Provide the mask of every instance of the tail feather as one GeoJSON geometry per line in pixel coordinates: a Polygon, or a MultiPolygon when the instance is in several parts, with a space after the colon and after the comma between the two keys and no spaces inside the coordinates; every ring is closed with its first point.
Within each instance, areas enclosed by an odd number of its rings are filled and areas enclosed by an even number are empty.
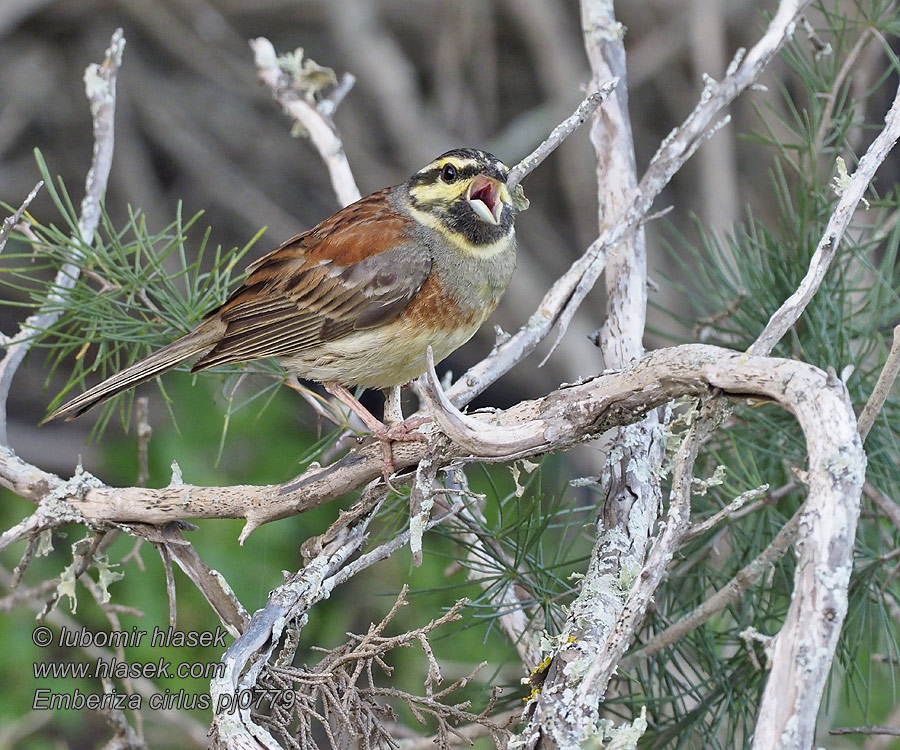
{"type": "Polygon", "coordinates": [[[44,419],[42,423],[64,417],[67,421],[71,421],[95,406],[109,399],[117,394],[166,371],[189,359],[206,352],[216,343],[217,332],[209,327],[202,325],[179,339],[115,374],[61,406],[44,419]]]}

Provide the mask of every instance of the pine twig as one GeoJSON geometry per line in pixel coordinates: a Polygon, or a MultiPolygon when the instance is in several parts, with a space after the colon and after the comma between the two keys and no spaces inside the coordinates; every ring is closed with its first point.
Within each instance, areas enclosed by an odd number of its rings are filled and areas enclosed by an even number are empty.
{"type": "MultiPolygon", "coordinates": [[[[125,46],[125,40],[122,29],[117,29],[113,35],[103,63],[89,65],[83,75],[94,126],[94,146],[91,166],[86,177],[85,192],[81,205],[79,223],[79,239],[83,247],[90,246],[101,217],[100,202],[106,187],[111,167],[114,141],[113,134],[117,76],[125,46]]],[[[73,257],[60,268],[54,281],[53,291],[44,306],[21,324],[19,331],[7,344],[6,352],[0,364],[0,445],[8,445],[7,422],[7,404],[9,392],[16,371],[30,349],[34,330],[44,330],[53,324],[61,315],[63,295],[75,285],[80,273],[74,256],[77,252],[73,244],[73,257]]]]}

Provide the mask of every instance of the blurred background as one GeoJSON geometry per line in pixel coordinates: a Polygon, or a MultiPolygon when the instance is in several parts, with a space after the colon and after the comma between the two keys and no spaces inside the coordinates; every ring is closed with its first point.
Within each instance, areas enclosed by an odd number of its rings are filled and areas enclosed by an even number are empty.
{"type": "MultiPolygon", "coordinates": [[[[38,179],[33,150],[38,148],[78,202],[91,155],[92,133],[81,77],[87,63],[100,60],[114,28],[122,26],[128,42],[118,84],[115,155],[105,203],[114,222],[125,220],[128,204],[143,209],[151,231],[170,223],[180,200],[186,216],[205,211],[194,236],[199,244],[203,226],[211,226],[211,241],[229,247],[246,243],[262,226],[268,230],[250,253],[256,257],[338,209],[324,167],[307,140],[290,137],[290,122],[257,79],[247,39],[266,35],[282,54],[299,47],[320,64],[355,75],[357,82],[335,119],[362,193],[401,181],[440,152],[462,144],[485,148],[512,164],[526,154],[580,101],[589,75],[581,39],[577,3],[536,0],[421,0],[417,2],[358,0],[159,0],[5,0],[0,6],[0,199],[17,206],[38,179]]],[[[661,139],[690,111],[702,87],[701,73],[720,78],[734,49],[752,44],[762,27],[761,3],[747,0],[664,1],[620,4],[621,21],[627,26],[628,83],[639,170],[647,163],[661,139]]],[[[510,332],[523,324],[549,285],[598,234],[592,150],[584,127],[524,183],[532,207],[517,219],[521,254],[513,284],[491,322],[510,332]]],[[[753,167],[755,146],[738,141],[755,124],[753,93],[734,106],[735,124],[719,133],[674,181],[657,206],[676,205],[676,222],[686,223],[693,212],[716,227],[728,227],[746,201],[766,213],[767,179],[753,167]]],[[[53,471],[70,472],[80,453],[88,460],[93,449],[83,444],[91,420],[36,428],[55,390],[42,388],[47,372],[40,355],[31,355],[15,381],[11,403],[10,440],[21,455],[53,471]]],[[[480,403],[506,404],[602,369],[600,354],[586,339],[603,321],[604,300],[600,283],[571,328],[564,343],[542,369],[517,368],[486,394],[480,403]]],[[[651,224],[649,248],[652,300],[669,309],[680,305],[664,282],[668,267],[651,224]]],[[[458,373],[487,353],[495,338],[491,324],[445,365],[458,373]]],[[[648,347],[680,329],[670,316],[651,311],[648,347]]],[[[30,209],[40,219],[53,222],[56,214],[45,192],[30,209]]],[[[10,309],[3,308],[0,331],[14,330],[10,309]]],[[[778,80],[778,61],[768,75],[778,80]]]]}

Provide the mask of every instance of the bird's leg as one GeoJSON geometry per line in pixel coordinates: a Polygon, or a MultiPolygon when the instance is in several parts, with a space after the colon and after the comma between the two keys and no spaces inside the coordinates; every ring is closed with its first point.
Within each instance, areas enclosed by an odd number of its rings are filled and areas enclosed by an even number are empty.
{"type": "Polygon", "coordinates": [[[421,436],[410,434],[423,424],[432,421],[432,417],[420,417],[416,416],[404,419],[402,410],[401,393],[401,385],[382,390],[385,398],[383,416],[383,422],[392,431],[392,440],[419,440],[421,436]],[[410,436],[404,439],[404,435],[410,436]]]}
{"type": "Polygon", "coordinates": [[[401,396],[401,386],[395,386],[383,390],[385,400],[383,412],[383,421],[391,432],[391,439],[400,441],[408,440],[422,440],[421,436],[412,432],[423,424],[433,421],[431,417],[425,416],[421,417],[415,416],[405,420],[403,416],[401,396]]]}
{"type": "Polygon", "coordinates": [[[355,413],[363,422],[375,438],[382,442],[384,459],[383,476],[389,488],[394,489],[389,478],[395,472],[391,443],[395,441],[425,441],[426,437],[413,433],[416,428],[425,422],[432,421],[430,417],[417,417],[409,420],[387,425],[380,421],[373,415],[342,385],[335,383],[323,383],[326,390],[355,413]]]}
{"type": "Polygon", "coordinates": [[[383,422],[388,425],[403,423],[403,417],[401,395],[401,390],[400,386],[394,386],[382,390],[385,398],[383,417],[383,422]]]}

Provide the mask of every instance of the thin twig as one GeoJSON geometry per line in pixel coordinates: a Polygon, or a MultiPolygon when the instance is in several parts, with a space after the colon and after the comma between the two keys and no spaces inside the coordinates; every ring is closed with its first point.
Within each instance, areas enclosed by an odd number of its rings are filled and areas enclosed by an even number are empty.
{"type": "Polygon", "coordinates": [[[171,557],[168,546],[165,542],[155,543],[163,564],[165,576],[167,597],[169,608],[169,623],[172,628],[176,627],[177,619],[176,591],[174,577],[171,562],[171,557]]]}
{"type": "MultiPolygon", "coordinates": [[[[73,559],[71,563],[57,580],[57,583],[72,582],[74,592],[74,584],[88,569],[93,562],[96,551],[106,532],[95,532],[91,538],[88,547],[84,552],[77,554],[75,551],[80,542],[73,546],[73,559]]],[[[54,607],[56,603],[63,594],[63,585],[58,585],[45,600],[43,608],[37,615],[37,620],[43,620],[54,607]]],[[[74,597],[74,593],[70,593],[69,596],[74,597]]]]}
{"type": "Polygon", "coordinates": [[[249,616],[241,603],[223,576],[208,566],[190,543],[182,537],[178,528],[166,531],[171,534],[177,534],[181,543],[172,541],[166,547],[170,555],[203,595],[232,636],[237,637],[243,633],[249,621],[249,616]]]}
{"type": "Polygon", "coordinates": [[[149,477],[148,450],[149,441],[152,435],[152,428],[148,420],[149,408],[149,397],[141,396],[135,400],[138,468],[137,486],[145,487],[149,477]]]}
{"type": "MultiPolygon", "coordinates": [[[[271,90],[273,95],[287,114],[302,125],[329,171],[333,189],[342,206],[350,205],[361,197],[345,154],[340,136],[330,117],[337,105],[333,102],[328,118],[297,91],[289,75],[281,66],[273,45],[267,38],[260,37],[249,41],[254,54],[259,77],[271,90]]],[[[339,90],[342,99],[352,84],[352,80],[345,77],[339,90]]]]}
{"type": "Polygon", "coordinates": [[[900,529],[900,505],[896,501],[889,497],[867,480],[863,487],[863,492],[872,502],[891,522],[896,528],[900,529]]]}
{"type": "Polygon", "coordinates": [[[801,515],[802,506],[782,528],[768,546],[751,562],[735,574],[731,580],[688,614],[653,637],[640,649],[630,654],[622,660],[621,666],[626,669],[635,665],[638,661],[646,659],[679,640],[706,622],[719,611],[737,602],[746,590],[757,583],[787,551],[796,539],[801,515]]]}
{"type": "Polygon", "coordinates": [[[687,542],[709,531],[723,521],[731,518],[749,502],[765,495],[769,488],[769,484],[764,484],[756,488],[745,491],[736,497],[725,507],[703,521],[694,524],[686,531],[683,541],[687,542]]]}
{"type": "Polygon", "coordinates": [[[31,191],[16,211],[10,216],[5,219],[0,227],[0,253],[3,249],[13,228],[20,220],[29,206],[43,186],[43,181],[39,181],[31,191]]]}
{"type": "Polygon", "coordinates": [[[872,735],[900,736],[900,727],[880,726],[874,725],[872,726],[850,727],[830,729],[828,734],[835,735],[847,735],[851,734],[872,735]]]}
{"type": "Polygon", "coordinates": [[[619,78],[613,78],[603,84],[594,92],[584,99],[571,116],[557,126],[543,142],[530,154],[524,158],[510,170],[507,180],[507,186],[511,192],[533,171],[560,145],[591,116],[616,87],[619,82],[619,78]]]}
{"type": "Polygon", "coordinates": [[[42,308],[26,319],[8,343],[5,354],[0,364],[0,445],[8,445],[7,422],[7,408],[8,396],[14,375],[31,347],[35,331],[47,330],[62,314],[64,296],[75,284],[79,275],[77,260],[81,248],[90,247],[101,216],[100,201],[105,191],[112,162],[116,78],[126,43],[122,29],[117,29],[113,35],[103,63],[89,65],[83,75],[94,126],[94,146],[91,166],[85,180],[85,195],[81,203],[78,242],[71,245],[72,257],[59,269],[53,284],[53,290],[42,308]]]}
{"type": "Polygon", "coordinates": [[[25,551],[13,571],[12,580],[10,586],[11,589],[15,589],[21,581],[21,579],[28,567],[38,546],[41,534],[33,534],[28,537],[25,551]]]}
{"type": "Polygon", "coordinates": [[[892,344],[883,368],[871,393],[859,417],[858,421],[860,438],[864,442],[884,404],[889,396],[900,369],[900,324],[894,328],[892,344]]]}
{"type": "Polygon", "coordinates": [[[800,317],[818,290],[837,253],[838,248],[845,232],[877,169],[883,162],[900,136],[900,88],[898,88],[893,103],[885,118],[885,126],[874,140],[860,160],[855,171],[845,186],[823,234],[811,259],[807,273],[795,291],[773,314],[764,329],[748,351],[754,354],[768,354],[800,317]]]}

